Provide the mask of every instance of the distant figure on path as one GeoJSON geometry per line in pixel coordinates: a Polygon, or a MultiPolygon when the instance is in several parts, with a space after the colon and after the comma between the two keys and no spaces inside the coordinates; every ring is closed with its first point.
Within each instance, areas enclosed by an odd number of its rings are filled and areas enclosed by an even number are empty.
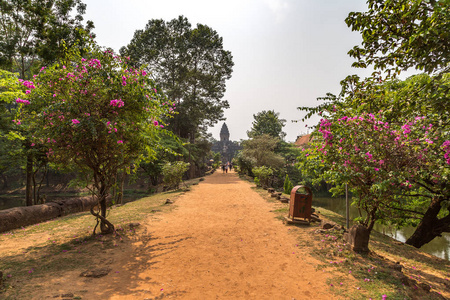
{"type": "Polygon", "coordinates": [[[228,173],[228,165],[225,165],[225,172],[228,173]]]}
{"type": "Polygon", "coordinates": [[[224,174],[225,172],[225,166],[226,165],[222,164],[222,170],[224,174]]]}
{"type": "Polygon", "coordinates": [[[228,163],[228,167],[231,172],[232,169],[232,165],[229,161],[228,163]]]}

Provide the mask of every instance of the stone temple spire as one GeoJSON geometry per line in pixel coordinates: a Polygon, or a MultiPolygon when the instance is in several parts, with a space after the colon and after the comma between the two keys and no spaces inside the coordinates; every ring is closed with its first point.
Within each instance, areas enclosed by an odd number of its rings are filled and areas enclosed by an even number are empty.
{"type": "Polygon", "coordinates": [[[220,134],[220,140],[223,141],[229,141],[229,136],[230,136],[228,128],[226,124],[227,123],[224,123],[221,129],[220,134]]]}

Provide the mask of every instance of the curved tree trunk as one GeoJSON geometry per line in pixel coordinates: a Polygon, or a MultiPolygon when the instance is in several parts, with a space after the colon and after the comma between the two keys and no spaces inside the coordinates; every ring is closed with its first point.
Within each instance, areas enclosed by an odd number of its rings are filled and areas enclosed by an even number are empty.
{"type": "MultiPolygon", "coordinates": [[[[100,198],[98,204],[100,207],[100,211],[99,213],[95,213],[92,206],[91,211],[91,213],[99,219],[100,219],[100,229],[102,234],[106,234],[113,233],[115,229],[113,224],[109,222],[106,218],[107,208],[107,199],[108,189],[105,183],[101,181],[100,186],[99,196],[100,198]]],[[[95,235],[96,226],[94,229],[94,233],[95,235]]]]}
{"type": "Polygon", "coordinates": [[[420,223],[412,235],[407,239],[406,243],[415,247],[419,248],[424,245],[433,240],[435,237],[440,236],[444,232],[450,232],[450,214],[443,218],[438,219],[438,215],[441,209],[441,204],[442,198],[434,198],[430,204],[420,223]]]}

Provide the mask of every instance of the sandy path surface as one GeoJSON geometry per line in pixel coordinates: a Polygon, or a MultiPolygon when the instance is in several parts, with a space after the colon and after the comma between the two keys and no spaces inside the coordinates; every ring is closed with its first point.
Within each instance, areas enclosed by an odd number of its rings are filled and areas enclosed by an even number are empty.
{"type": "Polygon", "coordinates": [[[80,279],[79,274],[68,274],[54,282],[54,294],[58,287],[72,285],[73,290],[85,290],[84,299],[240,299],[334,299],[326,283],[328,273],[315,270],[316,261],[296,245],[296,239],[289,229],[269,211],[273,209],[273,204],[269,203],[252,190],[250,184],[239,179],[235,173],[222,174],[220,170],[176,200],[176,208],[170,213],[161,215],[159,220],[149,219],[139,230],[139,238],[127,249],[115,249],[108,254],[112,258],[107,264],[114,270],[107,276],[96,279],[80,279]]]}

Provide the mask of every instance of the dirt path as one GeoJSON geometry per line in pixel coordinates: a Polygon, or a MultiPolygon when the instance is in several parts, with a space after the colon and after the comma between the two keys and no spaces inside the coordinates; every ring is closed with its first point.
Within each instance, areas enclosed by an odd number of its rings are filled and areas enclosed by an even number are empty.
{"type": "Polygon", "coordinates": [[[316,261],[296,245],[296,238],[290,233],[289,229],[270,212],[273,208],[273,204],[269,203],[252,190],[250,184],[239,179],[235,173],[224,174],[220,171],[212,175],[176,200],[176,208],[173,212],[161,215],[159,220],[149,219],[138,231],[139,238],[129,248],[113,249],[110,254],[112,258],[108,263],[112,270],[108,276],[96,279],[81,279],[78,273],[65,276],[48,283],[52,290],[47,296],[54,295],[58,291],[67,291],[67,287],[85,291],[84,299],[266,299],[334,299],[326,285],[327,273],[314,270],[316,261]]]}

